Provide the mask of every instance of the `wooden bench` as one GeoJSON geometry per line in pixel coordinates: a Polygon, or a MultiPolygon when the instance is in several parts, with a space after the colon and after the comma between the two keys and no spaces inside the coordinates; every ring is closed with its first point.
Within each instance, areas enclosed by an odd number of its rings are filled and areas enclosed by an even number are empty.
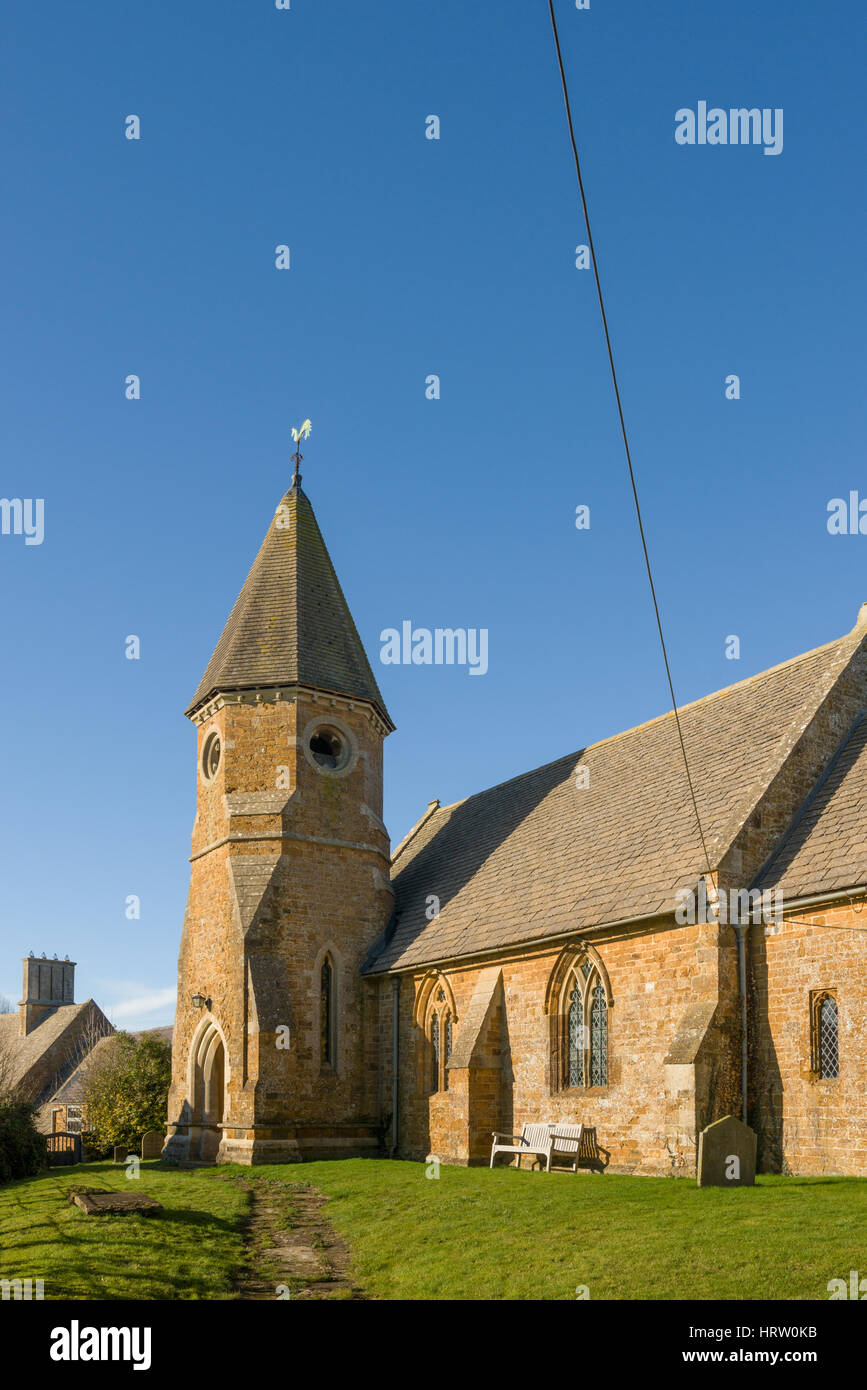
{"type": "Polygon", "coordinates": [[[546,1170],[550,1171],[553,1140],[551,1132],[553,1127],[550,1123],[524,1123],[520,1136],[498,1132],[492,1132],[493,1142],[489,1167],[494,1168],[494,1159],[497,1153],[506,1153],[517,1157],[516,1167],[520,1168],[523,1155],[531,1155],[538,1161],[545,1160],[546,1170]]]}
{"type": "Polygon", "coordinates": [[[573,1171],[577,1172],[578,1163],[582,1150],[582,1138],[585,1128],[583,1124],[557,1124],[551,1129],[552,1149],[552,1158],[564,1158],[572,1162],[573,1171]]]}
{"type": "Polygon", "coordinates": [[[595,1126],[557,1124],[552,1127],[552,1137],[553,1141],[552,1156],[554,1162],[560,1154],[567,1156],[576,1172],[579,1166],[589,1168],[595,1172],[604,1173],[610,1161],[610,1152],[599,1145],[595,1126]]]}

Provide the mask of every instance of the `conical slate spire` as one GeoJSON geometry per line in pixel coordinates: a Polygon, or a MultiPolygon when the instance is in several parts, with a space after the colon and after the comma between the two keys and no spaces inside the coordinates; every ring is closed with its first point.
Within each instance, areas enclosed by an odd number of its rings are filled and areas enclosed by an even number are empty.
{"type": "Polygon", "coordinates": [[[187,712],[190,716],[213,695],[259,687],[301,685],[370,702],[389,726],[393,728],[310,504],[300,486],[295,485],[284,495],[187,712]]]}

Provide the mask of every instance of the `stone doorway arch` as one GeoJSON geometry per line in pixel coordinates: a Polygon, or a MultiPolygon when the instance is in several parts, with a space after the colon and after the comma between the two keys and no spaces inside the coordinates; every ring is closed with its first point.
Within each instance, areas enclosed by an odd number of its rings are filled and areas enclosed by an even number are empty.
{"type": "Polygon", "coordinates": [[[190,1159],[215,1161],[222,1138],[222,1129],[226,1105],[227,1066],[225,1041],[215,1019],[205,1019],[192,1045],[190,1062],[191,1076],[190,1090],[192,1113],[190,1159]]]}

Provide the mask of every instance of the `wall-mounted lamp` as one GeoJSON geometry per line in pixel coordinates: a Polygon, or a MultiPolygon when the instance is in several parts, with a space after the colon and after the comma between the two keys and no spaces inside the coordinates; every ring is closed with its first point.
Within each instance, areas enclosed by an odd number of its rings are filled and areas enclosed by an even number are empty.
{"type": "Polygon", "coordinates": [[[192,996],[192,1004],[194,1008],[200,1009],[206,1006],[210,1011],[211,1005],[211,999],[204,996],[201,994],[197,993],[192,996]]]}

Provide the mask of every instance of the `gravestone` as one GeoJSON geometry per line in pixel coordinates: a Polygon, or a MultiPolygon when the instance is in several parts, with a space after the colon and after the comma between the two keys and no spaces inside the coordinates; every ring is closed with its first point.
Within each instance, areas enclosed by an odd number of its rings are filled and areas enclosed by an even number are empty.
{"type": "Polygon", "coordinates": [[[708,1126],[699,1134],[697,1186],[713,1186],[730,1187],[754,1185],[755,1180],[757,1137],[753,1130],[733,1115],[729,1115],[708,1126]]]}
{"type": "Polygon", "coordinates": [[[152,1130],[145,1133],[142,1139],[141,1150],[141,1160],[160,1159],[165,1142],[165,1135],[160,1131],[152,1130]]]}
{"type": "Polygon", "coordinates": [[[128,1148],[123,1146],[115,1146],[113,1152],[113,1161],[116,1163],[125,1163],[128,1157],[128,1148]]]}
{"type": "Polygon", "coordinates": [[[139,1193],[109,1192],[97,1189],[70,1189],[68,1201],[77,1206],[87,1215],[102,1215],[107,1214],[122,1215],[132,1213],[148,1214],[163,1210],[162,1205],[153,1198],[139,1193]]]}

